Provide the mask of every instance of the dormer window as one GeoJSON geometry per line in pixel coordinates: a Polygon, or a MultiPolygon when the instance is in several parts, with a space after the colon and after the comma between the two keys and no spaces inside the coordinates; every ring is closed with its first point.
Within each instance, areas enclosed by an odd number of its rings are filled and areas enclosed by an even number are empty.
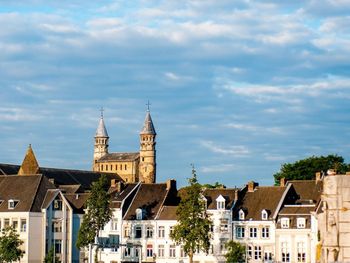
{"type": "Polygon", "coordinates": [[[238,213],[239,217],[239,220],[244,220],[245,218],[245,213],[241,208],[238,213]]]}
{"type": "Polygon", "coordinates": [[[264,208],[261,213],[261,219],[263,220],[267,220],[268,218],[268,213],[264,208]]]}
{"type": "Polygon", "coordinates": [[[225,208],[225,198],[221,195],[216,199],[217,205],[217,209],[220,210],[224,210],[225,208]]]}
{"type": "Polygon", "coordinates": [[[289,222],[290,222],[289,218],[281,218],[281,228],[289,228],[289,222]]]}
{"type": "Polygon", "coordinates": [[[306,224],[306,219],[304,218],[297,218],[297,228],[305,228],[306,224]]]}
{"type": "Polygon", "coordinates": [[[143,218],[143,213],[142,209],[138,208],[139,209],[136,209],[135,213],[136,211],[136,219],[138,220],[142,220],[143,218]]]}
{"type": "Polygon", "coordinates": [[[12,199],[8,200],[8,209],[14,209],[19,202],[18,200],[17,200],[12,199]]]}

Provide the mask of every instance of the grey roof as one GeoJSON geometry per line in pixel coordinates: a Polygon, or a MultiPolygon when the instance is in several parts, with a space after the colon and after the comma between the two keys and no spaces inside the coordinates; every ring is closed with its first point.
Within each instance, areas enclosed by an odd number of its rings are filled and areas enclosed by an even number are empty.
{"type": "Polygon", "coordinates": [[[139,153],[137,152],[135,153],[112,153],[106,154],[98,160],[97,161],[97,162],[120,161],[133,161],[139,158],[139,153]]]}
{"type": "Polygon", "coordinates": [[[101,117],[99,123],[98,128],[97,128],[95,137],[109,137],[105,126],[103,117],[101,117]]]}
{"type": "Polygon", "coordinates": [[[149,109],[146,114],[146,115],[143,128],[142,129],[140,134],[143,134],[156,135],[156,134],[153,123],[150,113],[149,109]]]}

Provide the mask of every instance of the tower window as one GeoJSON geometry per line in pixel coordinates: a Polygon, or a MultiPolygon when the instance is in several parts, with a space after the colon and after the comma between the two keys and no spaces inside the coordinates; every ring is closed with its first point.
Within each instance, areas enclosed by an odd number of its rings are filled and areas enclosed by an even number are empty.
{"type": "Polygon", "coordinates": [[[118,165],[115,165],[115,169],[118,170],[118,165]]]}
{"type": "Polygon", "coordinates": [[[122,164],[120,164],[120,170],[122,170],[122,164]]]}
{"type": "Polygon", "coordinates": [[[127,170],[127,165],[125,163],[125,170],[127,170]]]}
{"type": "Polygon", "coordinates": [[[108,171],[108,165],[106,165],[105,169],[106,167],[106,171],[108,171]]]}
{"type": "Polygon", "coordinates": [[[142,157],[142,161],[146,160],[144,159],[146,158],[142,157]]]}
{"type": "Polygon", "coordinates": [[[103,165],[100,165],[100,168],[102,172],[103,170],[103,165]]]}
{"type": "Polygon", "coordinates": [[[113,166],[111,164],[110,166],[110,170],[112,171],[113,170],[113,166]]]}

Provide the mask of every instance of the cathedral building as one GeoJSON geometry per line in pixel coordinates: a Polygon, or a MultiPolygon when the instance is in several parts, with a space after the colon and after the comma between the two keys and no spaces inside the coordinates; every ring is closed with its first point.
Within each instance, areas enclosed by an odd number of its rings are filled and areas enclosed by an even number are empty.
{"type": "Polygon", "coordinates": [[[148,183],[156,183],[156,152],[155,148],[156,142],[156,134],[155,130],[149,109],[148,108],[143,127],[140,133],[140,148],[139,152],[116,152],[110,153],[108,149],[109,145],[109,136],[104,122],[103,113],[101,116],[95,136],[93,166],[93,171],[107,173],[116,173],[127,183],[141,182],[148,183]]]}

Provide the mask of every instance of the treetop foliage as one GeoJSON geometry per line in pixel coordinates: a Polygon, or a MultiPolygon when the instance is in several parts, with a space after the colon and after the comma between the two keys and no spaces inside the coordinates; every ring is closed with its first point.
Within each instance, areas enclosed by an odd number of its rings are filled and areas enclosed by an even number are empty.
{"type": "Polygon", "coordinates": [[[23,256],[24,252],[19,248],[23,243],[23,241],[19,238],[19,234],[11,227],[7,227],[3,229],[2,230],[2,235],[0,238],[0,262],[6,262],[19,261],[22,256],[23,256]]]}
{"type": "Polygon", "coordinates": [[[225,248],[227,249],[227,253],[225,255],[226,261],[227,263],[231,263],[244,262],[245,258],[245,248],[241,243],[231,240],[226,243],[225,244],[225,248]]]}
{"type": "Polygon", "coordinates": [[[342,156],[334,155],[330,155],[326,156],[313,156],[297,161],[293,163],[285,163],[281,165],[280,171],[274,174],[275,184],[278,185],[281,178],[285,178],[287,180],[310,180],[315,178],[315,173],[320,171],[326,172],[330,169],[335,169],[339,173],[344,173],[349,170],[350,164],[344,163],[344,159],[342,156]]]}

